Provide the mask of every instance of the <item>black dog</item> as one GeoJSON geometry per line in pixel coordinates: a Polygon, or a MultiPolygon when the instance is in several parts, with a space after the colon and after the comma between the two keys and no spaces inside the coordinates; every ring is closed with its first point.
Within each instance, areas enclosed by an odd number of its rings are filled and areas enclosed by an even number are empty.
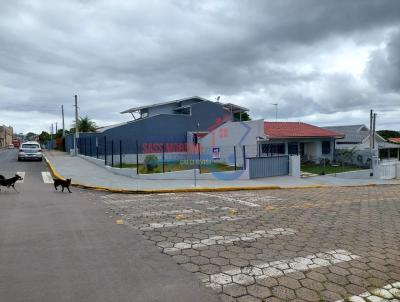
{"type": "Polygon", "coordinates": [[[54,183],[54,186],[57,191],[57,187],[60,186],[62,187],[62,192],[64,192],[64,188],[68,188],[66,189],[70,192],[68,193],[72,193],[69,188],[69,187],[71,183],[71,179],[62,180],[60,179],[53,179],[54,183]]]}
{"type": "Polygon", "coordinates": [[[18,192],[15,187],[15,183],[19,180],[23,180],[23,179],[20,175],[16,174],[15,175],[15,176],[11,178],[7,179],[2,175],[0,175],[0,186],[4,186],[8,188],[12,187],[14,190],[18,192]]]}

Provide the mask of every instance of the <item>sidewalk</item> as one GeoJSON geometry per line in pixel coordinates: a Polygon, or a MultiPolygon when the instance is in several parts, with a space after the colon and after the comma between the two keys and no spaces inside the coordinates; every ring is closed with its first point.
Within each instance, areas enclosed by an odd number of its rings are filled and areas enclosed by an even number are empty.
{"type": "Polygon", "coordinates": [[[391,184],[400,184],[400,180],[385,180],[375,179],[367,177],[368,171],[360,172],[353,175],[360,178],[353,178],[350,173],[337,174],[337,176],[319,176],[307,178],[296,178],[287,176],[248,180],[232,180],[228,181],[215,179],[216,180],[196,180],[196,187],[193,179],[183,180],[171,180],[137,179],[129,177],[115,174],[80,157],[73,157],[65,153],[54,151],[47,151],[46,156],[54,170],[63,178],[72,178],[72,183],[89,187],[98,188],[105,188],[113,190],[145,191],[160,190],[164,191],[185,190],[232,190],[264,188],[266,189],[304,187],[333,186],[355,186],[368,185],[391,184]]]}

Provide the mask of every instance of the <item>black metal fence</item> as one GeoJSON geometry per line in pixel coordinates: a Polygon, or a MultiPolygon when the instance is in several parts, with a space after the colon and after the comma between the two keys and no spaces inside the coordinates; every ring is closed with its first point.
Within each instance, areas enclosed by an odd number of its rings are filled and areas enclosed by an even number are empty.
{"type": "Polygon", "coordinates": [[[236,146],[204,146],[200,143],[196,144],[176,143],[141,143],[137,140],[110,140],[105,137],[80,137],[77,141],[79,154],[103,161],[105,165],[120,168],[136,168],[137,173],[162,173],[197,168],[200,172],[229,171],[244,169],[246,164],[246,157],[257,155],[258,149],[256,145],[236,146]]]}

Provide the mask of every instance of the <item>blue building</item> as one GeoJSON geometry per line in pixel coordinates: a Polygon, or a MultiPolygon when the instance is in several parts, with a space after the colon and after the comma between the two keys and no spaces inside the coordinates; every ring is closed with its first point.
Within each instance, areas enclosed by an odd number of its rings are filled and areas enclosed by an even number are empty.
{"type": "MultiPolygon", "coordinates": [[[[80,152],[88,155],[93,154],[99,149],[103,152],[109,153],[111,147],[114,152],[119,152],[120,141],[122,142],[123,153],[154,153],[146,149],[159,148],[160,145],[166,144],[180,150],[167,150],[171,152],[184,152],[183,147],[199,136],[204,135],[212,129],[225,122],[230,121],[240,120],[243,113],[249,109],[229,103],[214,102],[200,97],[195,96],[193,97],[150,105],[131,108],[121,112],[123,114],[132,114],[132,120],[127,122],[100,128],[96,133],[80,133],[80,152]]],[[[71,137],[66,139],[66,147],[68,153],[73,146],[73,138],[71,137]]]]}

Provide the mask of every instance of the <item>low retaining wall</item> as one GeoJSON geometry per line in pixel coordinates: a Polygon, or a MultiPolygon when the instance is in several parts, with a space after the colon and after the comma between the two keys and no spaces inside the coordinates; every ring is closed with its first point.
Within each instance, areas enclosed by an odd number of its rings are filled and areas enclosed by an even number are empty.
{"type": "MultiPolygon", "coordinates": [[[[183,180],[194,179],[196,174],[196,179],[203,180],[214,180],[218,179],[223,180],[250,179],[248,169],[244,170],[231,171],[210,173],[199,173],[199,169],[195,169],[179,171],[161,173],[143,174],[137,174],[137,168],[123,168],[123,169],[107,166],[104,164],[104,160],[82,155],[77,155],[81,158],[84,159],[113,173],[117,175],[121,175],[137,179],[164,180],[183,180]]],[[[247,163],[247,167],[249,166],[247,163]]]]}

